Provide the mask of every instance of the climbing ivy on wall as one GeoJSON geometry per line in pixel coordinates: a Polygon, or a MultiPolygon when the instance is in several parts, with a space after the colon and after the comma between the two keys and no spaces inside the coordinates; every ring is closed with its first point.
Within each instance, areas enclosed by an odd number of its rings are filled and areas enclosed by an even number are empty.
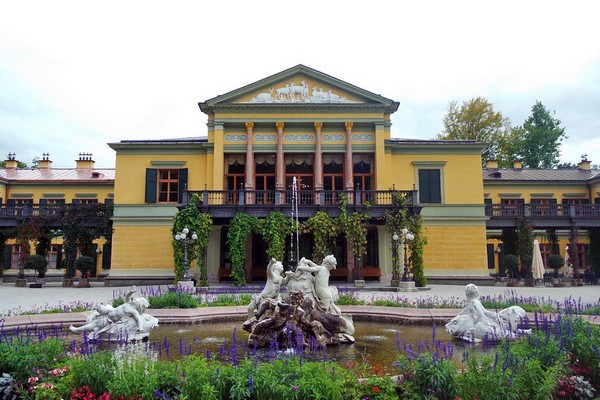
{"type": "Polygon", "coordinates": [[[346,196],[341,197],[339,222],[341,231],[344,233],[348,244],[352,247],[353,254],[358,262],[360,261],[367,251],[367,229],[366,224],[370,218],[366,213],[358,212],[348,213],[347,208],[348,200],[346,196]]]}
{"type": "MultiPolygon", "coordinates": [[[[400,233],[404,227],[414,235],[414,239],[408,244],[410,251],[409,261],[416,287],[424,287],[427,283],[424,272],[424,249],[427,242],[424,232],[422,217],[418,214],[412,215],[408,215],[408,206],[406,198],[399,192],[394,191],[392,194],[392,208],[386,211],[385,218],[386,225],[391,235],[400,233]]],[[[402,266],[403,260],[398,260],[402,266]]]]}
{"type": "Polygon", "coordinates": [[[245,270],[244,266],[246,257],[246,243],[252,231],[256,229],[257,225],[257,220],[244,213],[237,213],[232,220],[227,236],[227,246],[229,247],[232,269],[230,276],[232,278],[234,285],[241,286],[246,284],[245,270]]]}
{"type": "Polygon", "coordinates": [[[592,228],[588,230],[589,243],[588,258],[588,262],[591,267],[595,272],[597,277],[600,273],[600,228],[592,228]]]}
{"type": "Polygon", "coordinates": [[[280,212],[276,211],[270,213],[268,217],[257,221],[257,229],[267,244],[267,255],[269,259],[272,258],[283,261],[285,253],[285,244],[286,236],[295,231],[295,222],[292,218],[286,217],[280,212]]]}
{"type": "Polygon", "coordinates": [[[207,246],[212,231],[213,223],[211,216],[207,213],[201,213],[197,207],[197,196],[194,196],[191,200],[189,205],[175,215],[173,225],[171,238],[173,250],[175,277],[176,282],[180,280],[183,276],[184,247],[183,244],[175,240],[174,236],[182,231],[186,226],[190,231],[190,235],[195,232],[199,238],[196,241],[188,246],[188,260],[196,260],[196,264],[200,272],[200,277],[199,282],[201,286],[208,286],[208,282],[207,267],[204,260],[207,246]]]}
{"type": "Polygon", "coordinates": [[[533,278],[533,272],[531,267],[533,256],[533,247],[534,235],[532,226],[523,218],[519,218],[517,226],[518,248],[518,255],[520,259],[522,273],[524,272],[527,278],[533,278]]]}
{"type": "Polygon", "coordinates": [[[314,246],[312,254],[312,259],[319,264],[321,263],[326,254],[330,254],[332,249],[335,247],[335,240],[340,232],[340,226],[337,219],[332,218],[326,213],[322,211],[318,211],[315,215],[307,220],[302,225],[302,233],[312,233],[314,240],[314,246]]]}

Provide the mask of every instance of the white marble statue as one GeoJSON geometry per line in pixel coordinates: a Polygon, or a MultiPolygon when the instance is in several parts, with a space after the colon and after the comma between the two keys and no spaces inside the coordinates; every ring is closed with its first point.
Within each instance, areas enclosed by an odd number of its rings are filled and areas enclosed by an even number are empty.
{"type": "Polygon", "coordinates": [[[248,318],[252,318],[255,314],[255,312],[262,314],[263,310],[258,310],[259,305],[262,303],[262,308],[269,306],[275,307],[276,304],[281,301],[280,288],[284,279],[282,276],[283,270],[283,266],[281,262],[272,258],[267,267],[267,281],[261,293],[255,296],[250,303],[248,307],[248,318]]]}
{"type": "Polygon", "coordinates": [[[142,340],[148,337],[150,330],[158,325],[158,319],[144,312],[149,305],[148,299],[142,297],[132,298],[132,295],[138,291],[134,285],[126,295],[125,303],[115,308],[111,305],[101,305],[87,317],[86,324],[79,327],[69,326],[71,331],[77,333],[86,332],[90,339],[119,340],[142,340]]]}
{"type": "Polygon", "coordinates": [[[319,346],[341,343],[353,343],[354,326],[351,315],[343,315],[335,302],[338,297],[337,287],[329,286],[330,269],[335,269],[337,263],[333,255],[324,258],[322,265],[318,265],[305,258],[301,259],[295,271],[287,271],[284,278],[281,274],[283,269],[281,262],[272,259],[267,268],[267,282],[262,292],[254,298],[248,308],[248,318],[243,325],[244,329],[250,332],[249,341],[259,347],[268,347],[275,341],[283,348],[296,346],[291,341],[291,331],[303,331],[302,337],[307,347],[313,337],[319,346]],[[286,285],[287,293],[284,299],[280,297],[280,287],[286,285]]]}
{"type": "Polygon", "coordinates": [[[297,268],[297,271],[304,272],[309,272],[313,274],[315,278],[314,283],[314,290],[317,300],[316,306],[320,308],[324,311],[338,315],[342,314],[339,308],[334,302],[339,298],[338,289],[334,286],[329,286],[330,270],[336,269],[337,261],[333,255],[328,255],[323,260],[322,265],[318,265],[310,260],[303,258],[297,268]]]}
{"type": "Polygon", "coordinates": [[[524,309],[518,306],[512,306],[497,312],[486,310],[479,299],[479,292],[477,286],[473,284],[467,284],[466,289],[467,305],[460,313],[446,324],[446,329],[453,337],[473,342],[488,340],[512,339],[520,335],[530,333],[530,330],[522,330],[518,328],[520,322],[526,317],[526,313],[524,309]]]}

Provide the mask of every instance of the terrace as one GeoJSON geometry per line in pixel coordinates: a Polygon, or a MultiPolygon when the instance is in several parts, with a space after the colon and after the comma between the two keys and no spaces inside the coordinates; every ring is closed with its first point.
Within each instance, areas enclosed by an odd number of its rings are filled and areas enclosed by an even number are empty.
{"type": "Polygon", "coordinates": [[[87,218],[86,222],[91,225],[99,225],[108,211],[110,205],[102,203],[82,204],[40,204],[26,203],[24,204],[0,204],[0,227],[13,227],[18,225],[19,221],[38,218],[43,218],[45,223],[51,227],[61,227],[65,216],[69,214],[74,210],[78,210],[85,211],[87,218]]]}
{"type": "Polygon", "coordinates": [[[535,228],[570,228],[573,226],[580,228],[589,228],[600,227],[600,204],[485,204],[485,214],[489,219],[486,224],[488,228],[509,228],[517,226],[519,218],[526,218],[535,228]]]}
{"type": "MultiPolygon", "coordinates": [[[[393,208],[395,196],[401,196],[405,199],[410,212],[419,213],[417,190],[400,191],[396,190],[390,190],[318,191],[301,190],[297,192],[298,218],[308,218],[314,216],[317,211],[323,211],[334,217],[339,215],[343,199],[347,199],[347,210],[351,212],[367,212],[371,218],[384,217],[386,210],[393,208]]],[[[186,198],[188,203],[194,194],[198,196],[197,204],[200,211],[210,213],[213,218],[232,218],[237,212],[243,212],[253,217],[267,217],[271,211],[278,211],[287,216],[292,216],[292,205],[294,201],[294,193],[290,190],[205,190],[203,191],[189,191],[186,198]]]]}

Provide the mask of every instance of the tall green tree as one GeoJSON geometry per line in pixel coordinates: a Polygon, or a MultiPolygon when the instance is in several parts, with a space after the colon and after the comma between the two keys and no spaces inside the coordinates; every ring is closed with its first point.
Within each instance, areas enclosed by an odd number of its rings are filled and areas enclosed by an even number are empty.
{"type": "Polygon", "coordinates": [[[493,105],[486,99],[481,97],[477,97],[470,100],[464,101],[460,107],[457,101],[450,101],[447,112],[443,118],[444,130],[436,138],[442,140],[474,140],[478,142],[487,143],[488,145],[482,152],[483,163],[492,156],[496,155],[506,137],[510,132],[510,120],[494,109],[493,105]]]}
{"type": "Polygon", "coordinates": [[[532,114],[525,121],[522,127],[523,131],[523,135],[518,142],[517,149],[517,153],[523,163],[524,168],[553,168],[557,166],[559,160],[561,141],[567,137],[565,133],[565,128],[560,127],[561,121],[553,117],[554,112],[550,113],[540,101],[536,101],[535,105],[532,108],[532,114]]]}

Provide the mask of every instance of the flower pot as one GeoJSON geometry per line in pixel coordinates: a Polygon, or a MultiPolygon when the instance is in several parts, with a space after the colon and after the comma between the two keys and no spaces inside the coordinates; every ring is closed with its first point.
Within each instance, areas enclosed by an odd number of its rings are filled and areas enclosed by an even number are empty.
{"type": "Polygon", "coordinates": [[[65,287],[72,287],[73,285],[73,279],[69,278],[64,278],[62,282],[62,286],[65,287]]]}
{"type": "Polygon", "coordinates": [[[80,278],[78,285],[79,288],[89,288],[90,286],[89,279],[87,278],[80,278]]]}

